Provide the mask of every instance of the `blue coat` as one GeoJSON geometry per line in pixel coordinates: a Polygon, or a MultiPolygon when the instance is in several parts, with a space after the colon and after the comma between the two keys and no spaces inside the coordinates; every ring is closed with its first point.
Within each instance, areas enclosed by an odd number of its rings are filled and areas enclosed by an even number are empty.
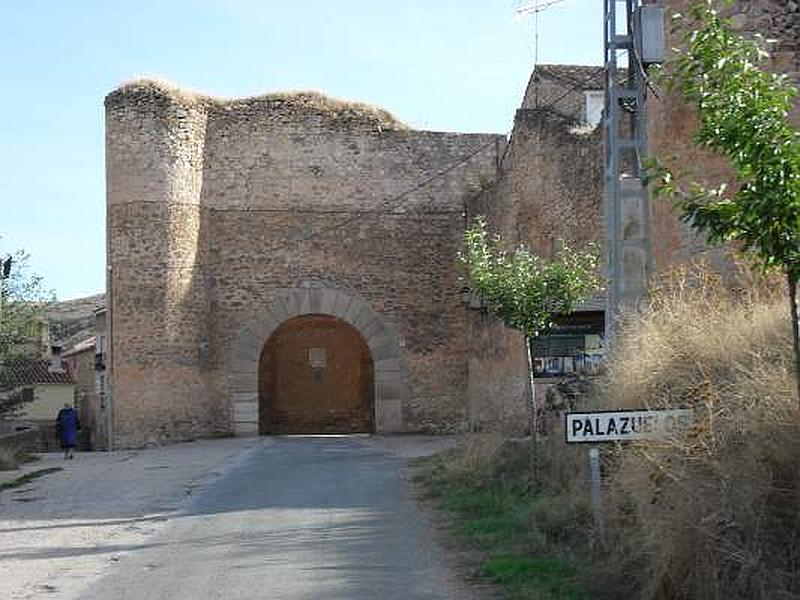
{"type": "Polygon", "coordinates": [[[73,447],[77,446],[77,432],[79,428],[79,424],[77,411],[73,408],[64,408],[59,411],[56,421],[57,430],[62,448],[73,447]]]}

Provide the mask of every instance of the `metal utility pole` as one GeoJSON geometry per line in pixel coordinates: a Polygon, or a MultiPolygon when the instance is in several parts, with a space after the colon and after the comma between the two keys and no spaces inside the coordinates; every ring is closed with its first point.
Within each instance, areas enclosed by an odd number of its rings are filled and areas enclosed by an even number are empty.
{"type": "Polygon", "coordinates": [[[642,163],[647,155],[647,65],[663,62],[664,47],[663,26],[663,8],[650,4],[643,6],[641,0],[604,0],[605,86],[605,196],[604,201],[607,281],[606,338],[612,341],[619,316],[637,307],[647,296],[648,281],[653,271],[653,259],[649,194],[642,181],[642,163]]]}

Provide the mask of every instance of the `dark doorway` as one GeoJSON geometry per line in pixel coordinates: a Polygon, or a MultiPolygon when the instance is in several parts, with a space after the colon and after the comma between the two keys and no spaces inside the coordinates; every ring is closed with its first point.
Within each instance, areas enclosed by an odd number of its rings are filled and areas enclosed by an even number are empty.
{"type": "Polygon", "coordinates": [[[261,353],[259,368],[259,431],[263,434],[322,433],[354,433],[374,431],[374,383],[373,364],[370,351],[359,332],[352,326],[337,318],[323,315],[308,315],[291,319],[277,328],[267,341],[261,353]]]}

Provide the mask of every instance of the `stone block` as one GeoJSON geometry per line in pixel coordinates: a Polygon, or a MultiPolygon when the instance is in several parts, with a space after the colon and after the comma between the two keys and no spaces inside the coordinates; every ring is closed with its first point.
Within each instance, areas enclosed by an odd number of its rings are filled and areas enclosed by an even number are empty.
{"type": "Polygon", "coordinates": [[[363,332],[368,325],[376,318],[374,311],[367,305],[362,305],[360,309],[355,316],[352,322],[353,326],[357,328],[359,331],[363,332]]]}
{"type": "Polygon", "coordinates": [[[282,302],[287,314],[291,317],[296,316],[300,314],[301,296],[293,291],[286,291],[280,297],[280,301],[282,302]]]}
{"type": "Polygon", "coordinates": [[[333,311],[336,300],[340,293],[332,289],[323,289],[320,304],[320,314],[333,315],[333,311]]]}
{"type": "Polygon", "coordinates": [[[373,356],[374,371],[376,375],[380,373],[399,373],[401,370],[401,362],[399,358],[387,358],[375,361],[373,356]]]}
{"type": "Polygon", "coordinates": [[[392,340],[382,342],[382,344],[374,348],[371,347],[372,358],[374,362],[380,362],[384,360],[398,358],[399,352],[396,346],[392,340]]]}
{"type": "Polygon", "coordinates": [[[309,314],[321,314],[322,290],[314,288],[309,290],[309,303],[310,309],[309,314]]]}
{"type": "Polygon", "coordinates": [[[233,422],[233,430],[234,434],[238,437],[253,436],[257,436],[259,433],[259,426],[258,422],[233,422]]]}
{"type": "Polygon", "coordinates": [[[258,423],[259,417],[259,410],[257,402],[233,402],[233,420],[235,423],[252,422],[258,423]]]}
{"type": "Polygon", "coordinates": [[[405,431],[403,420],[402,402],[399,400],[388,400],[376,405],[376,431],[379,433],[399,433],[405,431]]]}
{"type": "Polygon", "coordinates": [[[258,363],[259,355],[248,357],[239,357],[233,356],[229,364],[230,373],[243,374],[257,373],[258,369],[258,363]]]}
{"type": "Polygon", "coordinates": [[[343,318],[346,314],[352,300],[351,297],[344,293],[340,292],[337,296],[336,300],[330,314],[339,318],[343,318]]]}
{"type": "Polygon", "coordinates": [[[366,326],[364,326],[361,330],[362,335],[370,346],[371,347],[382,344],[385,339],[388,339],[388,333],[380,317],[373,318],[366,326]]]}
{"type": "Polygon", "coordinates": [[[283,298],[279,297],[274,300],[270,308],[270,311],[275,319],[278,323],[278,326],[295,315],[289,311],[283,298]]]}
{"type": "Polygon", "coordinates": [[[248,372],[240,372],[242,373],[233,372],[230,374],[228,379],[230,392],[234,394],[247,392],[248,393],[253,393],[257,391],[258,385],[258,376],[257,369],[252,369],[248,372]]]}
{"type": "Polygon", "coordinates": [[[311,313],[310,297],[308,289],[303,289],[295,292],[299,298],[298,315],[306,315],[311,313]]]}
{"type": "Polygon", "coordinates": [[[363,306],[363,302],[358,299],[353,298],[342,316],[342,319],[351,324],[355,326],[355,320],[361,310],[363,306]]]}
{"type": "Polygon", "coordinates": [[[406,396],[404,383],[399,376],[397,377],[386,377],[376,378],[375,384],[376,388],[376,403],[391,400],[401,400],[406,396]]]}

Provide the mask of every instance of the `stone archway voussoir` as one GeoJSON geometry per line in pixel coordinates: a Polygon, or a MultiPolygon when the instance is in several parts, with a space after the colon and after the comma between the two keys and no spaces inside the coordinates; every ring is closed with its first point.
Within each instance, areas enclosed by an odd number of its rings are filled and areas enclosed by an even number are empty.
{"type": "Polygon", "coordinates": [[[320,314],[328,315],[332,315],[335,303],[340,293],[338,291],[331,289],[323,289],[320,304],[320,314]]]}
{"type": "Polygon", "coordinates": [[[279,299],[282,302],[287,314],[289,318],[302,314],[301,307],[305,294],[294,290],[285,290],[280,294],[279,299]]]}
{"type": "Polygon", "coordinates": [[[315,288],[311,288],[313,289],[309,289],[309,314],[318,314],[320,313],[322,297],[322,290],[315,288]]]}
{"type": "Polygon", "coordinates": [[[371,347],[375,347],[381,345],[381,340],[388,339],[388,333],[385,326],[379,317],[374,317],[361,331],[362,335],[371,347]]]}
{"type": "Polygon", "coordinates": [[[355,316],[351,324],[363,333],[366,328],[377,316],[369,306],[365,305],[360,308],[360,309],[355,316]]]}
{"type": "Polygon", "coordinates": [[[332,315],[343,320],[351,302],[351,298],[345,294],[337,291],[336,299],[333,306],[331,310],[332,315]]]}
{"type": "Polygon", "coordinates": [[[368,346],[373,360],[375,389],[376,430],[380,432],[403,432],[402,403],[407,394],[400,354],[394,331],[365,300],[337,289],[327,288],[280,289],[276,298],[255,318],[245,325],[235,339],[229,367],[229,390],[231,394],[231,426],[236,435],[257,434],[259,429],[258,364],[264,345],[278,327],[294,317],[312,314],[324,314],[338,318],[357,329],[368,346]]]}

